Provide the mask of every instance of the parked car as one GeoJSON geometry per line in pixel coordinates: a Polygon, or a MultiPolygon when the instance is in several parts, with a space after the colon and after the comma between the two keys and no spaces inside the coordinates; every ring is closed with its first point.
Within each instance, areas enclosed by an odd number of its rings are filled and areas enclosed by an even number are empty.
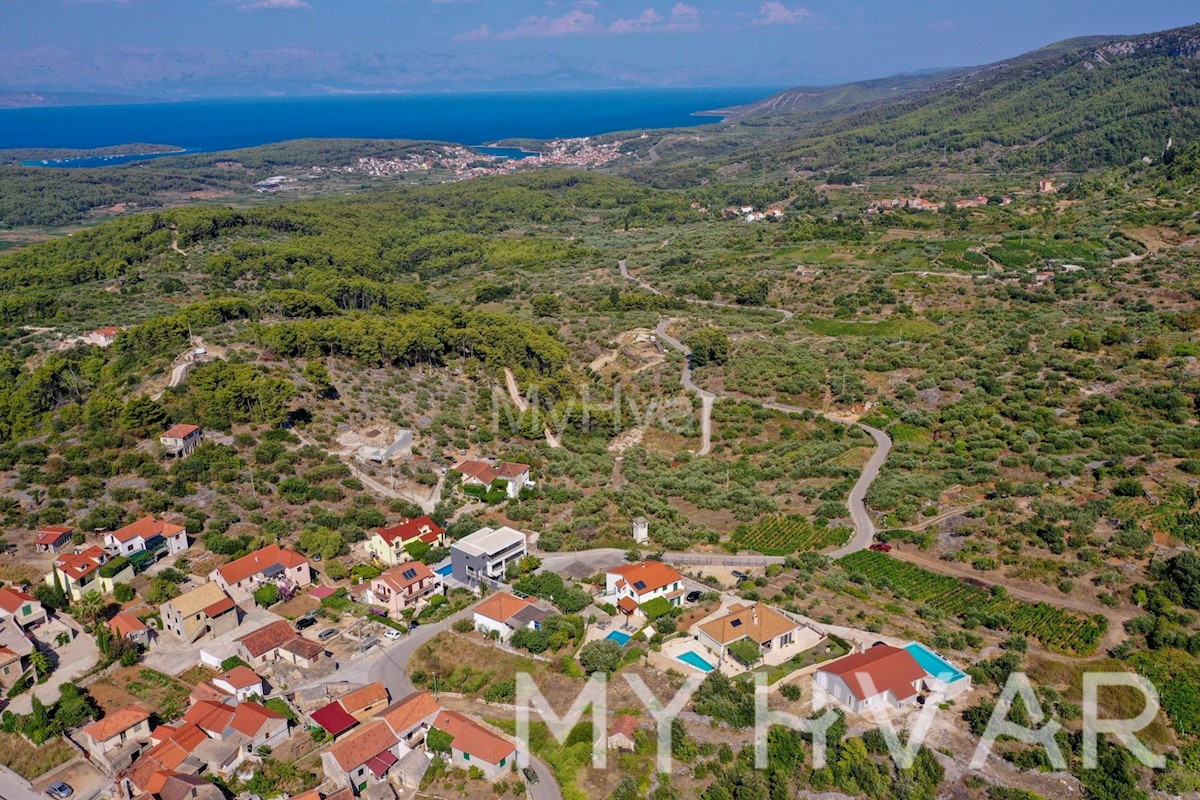
{"type": "Polygon", "coordinates": [[[391,640],[395,640],[400,638],[404,635],[401,631],[393,628],[389,628],[384,634],[385,638],[391,640]]]}
{"type": "Polygon", "coordinates": [[[686,602],[691,603],[695,603],[699,601],[702,595],[701,591],[697,590],[693,590],[686,595],[686,602]]]}
{"type": "Polygon", "coordinates": [[[738,582],[743,581],[748,579],[748,575],[740,571],[732,570],[731,574],[738,582]]]}
{"type": "Polygon", "coordinates": [[[415,618],[409,622],[409,629],[412,630],[418,627],[420,623],[415,618]]]}
{"type": "Polygon", "coordinates": [[[327,628],[319,633],[317,638],[322,641],[335,637],[340,632],[335,628],[327,628]]]}
{"type": "Polygon", "coordinates": [[[870,545],[869,549],[874,551],[881,552],[889,552],[893,549],[890,545],[883,543],[876,542],[870,545]]]}
{"type": "Polygon", "coordinates": [[[539,777],[536,771],[530,766],[523,768],[522,772],[529,784],[535,784],[539,782],[539,777]]]}
{"type": "Polygon", "coordinates": [[[63,782],[53,782],[48,788],[48,793],[57,798],[64,799],[73,796],[73,790],[71,786],[63,782]]]}
{"type": "Polygon", "coordinates": [[[304,616],[297,620],[294,627],[298,630],[304,630],[318,623],[315,617],[304,616]]]}

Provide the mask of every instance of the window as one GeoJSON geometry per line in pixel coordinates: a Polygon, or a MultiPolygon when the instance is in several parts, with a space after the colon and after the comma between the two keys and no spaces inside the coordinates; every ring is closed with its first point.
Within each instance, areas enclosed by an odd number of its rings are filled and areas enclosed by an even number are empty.
{"type": "Polygon", "coordinates": [[[507,759],[502,758],[499,762],[498,766],[503,767],[505,766],[506,760],[507,759]]]}
{"type": "Polygon", "coordinates": [[[470,761],[470,754],[465,752],[464,751],[463,756],[464,760],[469,761],[470,761]]]}

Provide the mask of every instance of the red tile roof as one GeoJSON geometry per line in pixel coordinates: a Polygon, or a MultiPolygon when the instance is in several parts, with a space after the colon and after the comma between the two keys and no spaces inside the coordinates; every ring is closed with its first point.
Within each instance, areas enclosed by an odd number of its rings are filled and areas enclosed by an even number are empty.
{"type": "Polygon", "coordinates": [[[98,546],[94,545],[78,554],[70,553],[65,553],[57,556],[55,561],[59,570],[72,579],[79,580],[89,575],[101,566],[106,561],[107,557],[103,549],[98,546]]]}
{"type": "Polygon", "coordinates": [[[428,544],[435,542],[445,531],[428,516],[424,515],[413,519],[404,521],[392,527],[377,528],[376,531],[387,544],[392,545],[397,539],[406,544],[409,540],[418,539],[428,544]]]}
{"type": "Polygon", "coordinates": [[[104,717],[84,727],[81,731],[97,742],[102,742],[114,737],[145,720],[149,719],[150,713],[135,705],[130,705],[104,717]]]}
{"type": "Polygon", "coordinates": [[[638,604],[631,598],[627,596],[622,596],[617,603],[617,607],[622,611],[628,614],[631,614],[638,609],[638,604]]]}
{"type": "Polygon", "coordinates": [[[848,655],[820,667],[820,671],[841,677],[858,700],[862,701],[885,692],[890,692],[898,700],[904,700],[916,694],[915,683],[926,677],[926,673],[907,650],[884,644],[878,644],[862,653],[848,655]]]}
{"type": "Polygon", "coordinates": [[[454,471],[475,479],[486,485],[490,485],[498,478],[510,480],[519,476],[529,470],[529,465],[512,462],[500,462],[494,467],[487,462],[476,460],[467,460],[454,467],[454,471]]]}
{"type": "Polygon", "coordinates": [[[354,713],[379,702],[388,702],[388,692],[382,683],[375,682],[351,691],[336,700],[347,712],[354,713]]]}
{"type": "Polygon", "coordinates": [[[150,630],[141,620],[131,613],[119,613],[112,618],[108,623],[111,631],[115,634],[121,637],[126,637],[132,634],[150,630]]]}
{"type": "Polygon", "coordinates": [[[161,438],[171,438],[184,439],[196,432],[201,430],[199,426],[192,424],[175,424],[161,434],[161,438]]]}
{"type": "Polygon", "coordinates": [[[343,740],[334,744],[329,751],[333,758],[343,770],[349,772],[366,763],[374,757],[396,745],[398,741],[396,736],[385,722],[380,720],[366,726],[343,740]]]}
{"type": "Polygon", "coordinates": [[[184,721],[214,735],[220,735],[229,728],[234,714],[234,708],[223,703],[208,701],[199,701],[192,706],[183,717],[184,721]]]}
{"type": "Polygon", "coordinates": [[[287,643],[297,635],[288,622],[284,620],[278,620],[237,639],[252,657],[258,657],[287,643]]]}
{"type": "Polygon", "coordinates": [[[420,691],[411,694],[395,702],[382,711],[380,715],[397,735],[405,734],[424,720],[431,717],[441,710],[437,702],[428,692],[420,691]]]}
{"type": "Polygon", "coordinates": [[[640,726],[639,718],[629,715],[622,715],[615,721],[610,730],[609,736],[623,735],[632,740],[635,732],[640,726]]]}
{"type": "Polygon", "coordinates": [[[232,722],[232,727],[247,736],[253,737],[258,735],[270,721],[284,719],[283,715],[258,703],[250,702],[242,702],[236,707],[232,722]]]}
{"type": "Polygon", "coordinates": [[[396,592],[404,592],[413,585],[423,580],[434,579],[434,574],[430,567],[421,562],[410,561],[388,569],[381,574],[377,580],[396,592]]]}
{"type": "Polygon", "coordinates": [[[519,598],[507,592],[500,591],[492,595],[477,606],[474,610],[477,614],[499,622],[505,622],[518,612],[527,607],[534,604],[530,601],[519,598]]]}
{"type": "Polygon", "coordinates": [[[118,541],[124,543],[139,537],[144,540],[148,540],[157,534],[166,537],[171,537],[185,530],[183,526],[157,519],[153,516],[147,516],[110,534],[118,541]]]}
{"type": "Polygon", "coordinates": [[[494,765],[511,756],[517,750],[511,742],[461,714],[452,711],[442,710],[435,720],[433,726],[453,736],[452,748],[468,754],[473,758],[494,765]]]}
{"type": "Polygon", "coordinates": [[[64,537],[68,537],[74,533],[75,528],[67,526],[48,526],[42,528],[37,531],[38,535],[36,539],[36,544],[44,546],[52,546],[58,543],[64,537]]]}
{"type": "Polygon", "coordinates": [[[219,568],[218,572],[228,585],[233,585],[277,565],[287,569],[295,568],[309,561],[305,556],[276,544],[272,544],[246,556],[235,560],[219,568]]]}
{"type": "Polygon", "coordinates": [[[220,680],[236,689],[244,689],[261,683],[262,679],[250,668],[244,665],[238,665],[232,669],[217,676],[216,680],[220,680]]]}
{"type": "Polygon", "coordinates": [[[620,575],[628,585],[632,587],[635,593],[640,596],[666,587],[675,582],[683,580],[681,574],[673,568],[661,562],[653,561],[646,561],[628,565],[609,570],[610,574],[620,575]]]}
{"type": "Polygon", "coordinates": [[[107,326],[96,329],[92,332],[103,336],[110,337],[114,336],[120,330],[116,327],[112,326],[107,326]]]}
{"type": "Polygon", "coordinates": [[[0,607],[11,614],[15,614],[22,606],[28,603],[40,603],[36,598],[29,594],[11,587],[6,587],[0,590],[0,607]]]}
{"type": "Polygon", "coordinates": [[[236,603],[229,597],[225,597],[204,609],[204,613],[210,618],[214,618],[236,607],[236,603]]]}

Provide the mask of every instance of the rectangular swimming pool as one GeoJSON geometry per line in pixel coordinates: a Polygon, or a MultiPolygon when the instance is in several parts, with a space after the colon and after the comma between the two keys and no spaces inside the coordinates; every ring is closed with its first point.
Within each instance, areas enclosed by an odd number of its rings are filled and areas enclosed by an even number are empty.
{"type": "Polygon", "coordinates": [[[697,653],[689,650],[682,653],[676,656],[678,660],[697,668],[705,672],[711,672],[715,667],[697,653]]]}
{"type": "Polygon", "coordinates": [[[965,673],[955,667],[943,658],[918,642],[912,642],[904,646],[917,662],[920,667],[930,675],[946,684],[951,684],[966,677],[965,673]]]}
{"type": "Polygon", "coordinates": [[[441,567],[436,570],[438,574],[444,577],[452,574],[453,567],[452,564],[448,564],[442,567],[441,567]]]}
{"type": "Polygon", "coordinates": [[[628,634],[617,630],[613,630],[604,638],[615,641],[621,646],[626,645],[632,637],[628,634]]]}

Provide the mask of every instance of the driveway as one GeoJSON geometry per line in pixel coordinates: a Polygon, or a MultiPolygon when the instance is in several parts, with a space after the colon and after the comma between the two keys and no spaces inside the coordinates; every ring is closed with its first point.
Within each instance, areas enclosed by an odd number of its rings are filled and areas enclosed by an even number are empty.
{"type": "Polygon", "coordinates": [[[29,782],[7,768],[0,765],[0,797],[4,800],[46,800],[45,796],[35,791],[29,782]]]}
{"type": "Polygon", "coordinates": [[[22,694],[12,700],[9,709],[17,714],[28,714],[32,709],[32,698],[35,694],[43,703],[50,704],[58,699],[60,687],[64,684],[72,681],[92,668],[99,660],[99,651],[92,636],[81,632],[68,645],[54,650],[59,664],[56,669],[45,683],[34,686],[31,691],[22,694]]]}

